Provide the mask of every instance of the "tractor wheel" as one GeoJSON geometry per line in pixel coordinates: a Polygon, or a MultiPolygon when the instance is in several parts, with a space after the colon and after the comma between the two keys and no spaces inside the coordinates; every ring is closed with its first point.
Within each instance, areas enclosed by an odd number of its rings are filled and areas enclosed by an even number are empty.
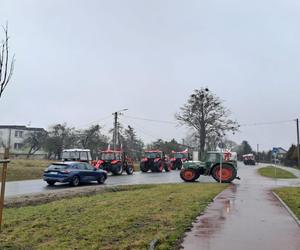
{"type": "Polygon", "coordinates": [[[164,168],[165,172],[170,172],[171,168],[170,168],[169,164],[165,163],[164,164],[164,168]]]}
{"type": "Polygon", "coordinates": [[[131,165],[127,165],[126,172],[128,175],[132,175],[134,171],[133,166],[131,165]]]}
{"type": "Polygon", "coordinates": [[[182,169],[180,172],[180,176],[184,181],[189,182],[193,182],[197,179],[198,179],[200,175],[197,170],[193,169],[182,169]]]}
{"type": "Polygon", "coordinates": [[[164,168],[164,162],[160,160],[158,162],[154,163],[153,169],[154,171],[152,172],[162,172],[164,168]]]}
{"type": "Polygon", "coordinates": [[[148,172],[149,168],[148,169],[148,164],[144,163],[146,162],[141,162],[140,165],[140,170],[143,172],[148,172]]]}
{"type": "Polygon", "coordinates": [[[216,165],[215,168],[214,166],[211,173],[213,178],[218,182],[221,180],[222,183],[230,183],[236,178],[237,172],[234,166],[227,164],[223,164],[222,167],[222,172],[220,165],[216,165]]]}
{"type": "Polygon", "coordinates": [[[123,167],[121,163],[120,162],[118,163],[113,166],[112,165],[112,170],[111,172],[115,175],[122,175],[123,169],[123,167]]]}

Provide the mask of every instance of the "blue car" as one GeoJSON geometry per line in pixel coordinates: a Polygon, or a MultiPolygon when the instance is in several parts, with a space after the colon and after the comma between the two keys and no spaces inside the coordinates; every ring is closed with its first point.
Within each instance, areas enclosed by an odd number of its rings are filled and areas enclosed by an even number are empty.
{"type": "Polygon", "coordinates": [[[85,182],[96,181],[100,184],[103,184],[107,178],[107,172],[103,170],[98,169],[98,170],[89,164],[85,162],[61,162],[57,163],[52,163],[44,172],[43,176],[43,180],[47,182],[51,186],[58,182],[65,183],[69,183],[73,186],[77,186],[81,183],[85,182]]]}

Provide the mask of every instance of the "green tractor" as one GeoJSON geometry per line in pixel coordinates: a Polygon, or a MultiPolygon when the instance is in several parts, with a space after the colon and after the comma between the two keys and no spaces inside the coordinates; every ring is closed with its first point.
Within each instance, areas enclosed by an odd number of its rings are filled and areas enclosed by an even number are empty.
{"type": "Polygon", "coordinates": [[[211,175],[217,182],[228,183],[232,182],[235,179],[241,179],[237,175],[237,169],[236,154],[229,152],[208,152],[206,158],[205,162],[197,161],[187,161],[183,163],[183,167],[180,173],[180,177],[187,182],[192,182],[199,178],[201,174],[207,176],[211,175]]]}

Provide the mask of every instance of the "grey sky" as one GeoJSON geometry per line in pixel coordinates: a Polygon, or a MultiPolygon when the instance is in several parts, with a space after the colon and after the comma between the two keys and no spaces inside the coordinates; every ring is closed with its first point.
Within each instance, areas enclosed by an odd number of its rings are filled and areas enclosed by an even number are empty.
{"type": "MultiPolygon", "coordinates": [[[[16,55],[15,75],[0,101],[1,124],[27,124],[31,120],[31,126],[47,127],[52,124],[62,122],[78,127],[88,126],[94,121],[99,121],[108,129],[112,126],[112,112],[124,108],[129,108],[126,115],[165,120],[174,120],[174,114],[185,101],[195,88],[207,87],[225,101],[225,105],[232,111],[232,117],[242,124],[247,123],[293,119],[299,116],[300,104],[299,95],[300,91],[299,78],[300,49],[299,44],[300,2],[295,0],[236,1],[232,0],[193,1],[157,0],[142,1],[58,0],[0,0],[0,23],[9,22],[12,49],[16,55]]],[[[243,127],[240,133],[230,137],[239,142],[246,138],[254,148],[258,142],[263,149],[278,146],[288,147],[295,139],[295,123],[290,123],[268,126],[243,127]]],[[[186,130],[169,124],[148,123],[123,117],[122,122],[130,124],[137,129],[138,135],[148,141],[160,137],[164,139],[182,139],[186,130]]]]}

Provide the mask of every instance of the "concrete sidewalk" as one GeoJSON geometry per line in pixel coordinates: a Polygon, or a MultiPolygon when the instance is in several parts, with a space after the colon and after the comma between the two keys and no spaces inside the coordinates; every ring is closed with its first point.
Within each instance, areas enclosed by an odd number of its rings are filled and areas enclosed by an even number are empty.
{"type": "MultiPolygon", "coordinates": [[[[237,181],[226,190],[219,195],[215,200],[207,209],[204,215],[198,217],[191,231],[187,233],[182,245],[183,249],[208,250],[253,250],[251,249],[260,250],[300,250],[300,228],[295,221],[272,193],[271,189],[284,185],[289,185],[289,181],[277,181],[259,176],[256,171],[257,167],[242,167],[238,170],[242,181],[237,181]]],[[[290,182],[294,186],[295,182],[290,182]]]]}

